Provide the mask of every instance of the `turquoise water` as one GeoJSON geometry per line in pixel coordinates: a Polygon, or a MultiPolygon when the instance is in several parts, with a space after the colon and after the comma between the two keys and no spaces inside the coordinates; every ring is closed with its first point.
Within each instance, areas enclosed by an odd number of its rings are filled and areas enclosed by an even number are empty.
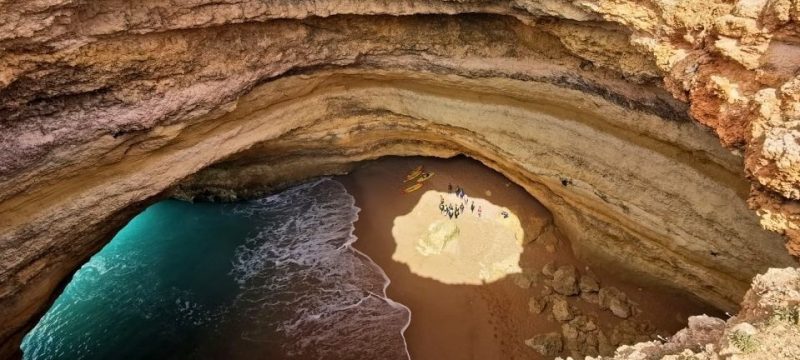
{"type": "Polygon", "coordinates": [[[408,324],[411,312],[384,296],[388,280],[382,270],[364,255],[351,248],[353,224],[359,210],[341,183],[324,178],[269,197],[235,204],[187,203],[169,199],[152,205],[132,220],[114,239],[79,270],[49,311],[22,342],[24,359],[300,359],[408,359],[403,333],[408,324]]]}

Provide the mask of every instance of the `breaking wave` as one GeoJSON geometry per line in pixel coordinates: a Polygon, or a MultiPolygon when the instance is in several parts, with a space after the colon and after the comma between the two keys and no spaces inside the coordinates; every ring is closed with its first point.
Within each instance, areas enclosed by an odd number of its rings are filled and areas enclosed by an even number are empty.
{"type": "Polygon", "coordinates": [[[408,308],[387,298],[385,290],[389,283],[387,276],[370,258],[352,247],[354,225],[360,210],[341,183],[327,178],[307,183],[268,197],[234,204],[192,204],[171,200],[156,203],[134,219],[105,247],[79,270],[48,312],[23,341],[22,348],[26,359],[297,359],[409,359],[404,333],[412,315],[408,308]]]}
{"type": "Polygon", "coordinates": [[[396,359],[409,358],[403,334],[410,321],[410,309],[386,297],[385,290],[390,281],[383,271],[367,256],[350,246],[356,239],[353,232],[359,209],[342,184],[330,179],[323,179],[295,187],[276,195],[253,201],[235,209],[236,213],[256,219],[267,219],[254,235],[237,249],[232,274],[242,289],[234,307],[245,309],[245,316],[258,324],[241,335],[251,341],[268,340],[274,328],[287,338],[283,345],[287,355],[305,358],[351,358],[355,359],[376,358],[396,359]],[[293,309],[293,311],[276,313],[273,309],[293,309]]]}

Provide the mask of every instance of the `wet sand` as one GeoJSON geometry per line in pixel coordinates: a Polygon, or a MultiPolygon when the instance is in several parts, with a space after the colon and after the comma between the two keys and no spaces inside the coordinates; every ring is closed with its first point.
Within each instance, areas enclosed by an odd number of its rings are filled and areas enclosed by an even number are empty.
{"type": "MultiPolygon", "coordinates": [[[[392,282],[387,291],[390,298],[408,306],[412,312],[411,322],[405,334],[412,359],[545,359],[523,342],[537,334],[560,331],[562,325],[551,317],[549,309],[539,315],[528,311],[529,298],[540,293],[541,285],[525,289],[516,285],[511,276],[484,285],[459,285],[447,284],[412,273],[407,265],[391,259],[397,247],[391,232],[395,218],[408,214],[427,190],[447,192],[449,184],[462,186],[469,196],[479,197],[510,210],[519,217],[526,237],[537,234],[550,217],[549,212],[523,189],[496,172],[469,158],[440,159],[411,157],[407,158],[386,158],[365,163],[348,175],[337,178],[356,199],[356,205],[362,209],[355,225],[356,248],[370,256],[386,273],[392,282]],[[421,190],[408,194],[403,192],[405,176],[419,164],[435,174],[421,190]]],[[[572,264],[582,273],[590,268],[603,287],[614,286],[625,292],[643,311],[635,320],[651,322],[658,330],[658,334],[668,335],[684,327],[687,316],[705,313],[718,315],[717,311],[690,299],[642,284],[627,283],[613,277],[614,269],[593,268],[590,264],[575,259],[568,242],[556,232],[548,233],[549,241],[541,239],[525,246],[519,264],[523,268],[539,270],[546,264],[553,261],[558,265],[572,264]],[[555,244],[555,251],[551,253],[545,249],[547,243],[555,244]]],[[[596,317],[602,330],[608,333],[622,320],[596,306],[573,297],[568,301],[586,314],[596,317]]]]}

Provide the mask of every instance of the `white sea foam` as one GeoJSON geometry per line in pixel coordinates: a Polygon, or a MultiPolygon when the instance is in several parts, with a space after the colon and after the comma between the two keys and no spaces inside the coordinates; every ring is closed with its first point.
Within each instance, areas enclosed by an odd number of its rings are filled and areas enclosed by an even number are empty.
{"type": "Polygon", "coordinates": [[[259,323],[243,331],[242,338],[255,342],[273,341],[274,330],[286,337],[282,348],[289,357],[303,358],[370,359],[408,359],[409,355],[403,333],[410,322],[411,313],[408,308],[388,298],[385,291],[390,282],[384,272],[366,255],[351,247],[356,238],[352,232],[360,209],[354,205],[354,199],[338,181],[323,179],[298,186],[281,193],[237,206],[234,211],[260,222],[257,233],[237,249],[232,274],[240,285],[241,292],[234,307],[243,310],[247,320],[259,323]]]}
{"type": "MultiPolygon", "coordinates": [[[[256,229],[243,244],[236,248],[231,277],[219,276],[219,268],[192,270],[229,253],[202,254],[184,249],[195,244],[182,233],[186,227],[176,227],[174,232],[162,226],[148,227],[160,212],[137,223],[138,231],[111,243],[77,273],[60,298],[23,342],[25,359],[138,359],[166,358],[207,359],[257,359],[268,358],[319,359],[409,359],[403,334],[411,317],[409,309],[387,298],[385,292],[390,280],[371,259],[349,246],[357,239],[352,234],[359,209],[341,183],[323,178],[259,200],[217,206],[232,209],[256,229]],[[198,284],[196,272],[208,275],[218,283],[198,284]],[[165,271],[170,266],[181,266],[173,271],[165,271]]],[[[202,243],[240,241],[239,235],[228,238],[212,232],[202,243]]],[[[215,218],[206,214],[206,222],[215,218]]]]}

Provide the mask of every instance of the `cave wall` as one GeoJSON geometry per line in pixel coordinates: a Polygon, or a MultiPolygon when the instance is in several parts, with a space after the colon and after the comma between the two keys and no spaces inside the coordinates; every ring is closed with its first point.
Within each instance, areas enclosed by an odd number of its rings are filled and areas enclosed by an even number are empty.
{"type": "Polygon", "coordinates": [[[23,333],[45,309],[59,283],[92,254],[135,209],[170,190],[184,193],[265,190],[310,176],[341,171],[353,162],[385,155],[469,155],[504,173],[548,206],[580,255],[627,268],[634,274],[671,284],[725,309],[734,308],[752,276],[770,266],[795,265],[798,237],[800,87],[797,26],[799,1],[738,2],[512,1],[172,1],[47,1],[8,1],[0,4],[0,256],[0,336],[2,355],[14,353],[23,333]]]}
{"type": "MultiPolygon", "coordinates": [[[[795,263],[785,251],[781,237],[760,229],[756,216],[746,208],[747,183],[739,175],[741,161],[720,147],[713,136],[689,121],[670,121],[616,105],[602,97],[541,82],[500,79],[472,79],[460,76],[401,71],[341,69],[297,77],[288,77],[254,89],[239,101],[237,109],[224,116],[226,124],[241,121],[240,116],[253,117],[256,125],[271,124],[270,130],[290,117],[293,129],[238,153],[182,181],[175,192],[183,197],[202,196],[226,199],[272,191],[272,187],[292,183],[308,177],[345,171],[350,163],[390,155],[426,155],[437,156],[468,155],[501,172],[525,188],[553,212],[557,226],[571,239],[578,254],[595,262],[632,271],[634,277],[653,279],[688,292],[732,312],[754,275],[772,266],[787,266],[795,263]],[[269,94],[284,93],[313,88],[287,104],[263,103],[269,94]]],[[[243,127],[249,135],[262,130],[243,127]]]]}

